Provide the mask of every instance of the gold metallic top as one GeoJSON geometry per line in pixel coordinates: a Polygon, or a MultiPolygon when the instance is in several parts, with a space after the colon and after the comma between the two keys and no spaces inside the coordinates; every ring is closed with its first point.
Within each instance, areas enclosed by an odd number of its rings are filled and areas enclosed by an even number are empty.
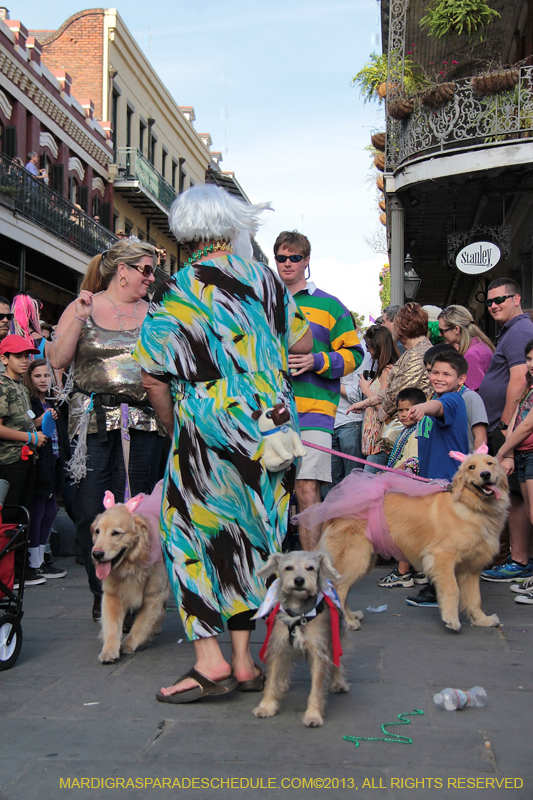
{"type": "MultiPolygon", "coordinates": [[[[76,436],[79,431],[81,418],[90,401],[89,396],[92,392],[113,395],[126,395],[141,403],[146,402],[148,398],[142,383],[140,365],[131,357],[141,329],[115,331],[102,328],[89,317],[80,334],[74,362],[74,375],[75,385],[86,394],[75,392],[70,401],[69,424],[69,438],[76,436]]],[[[129,405],[129,427],[145,431],[159,431],[154,410],[150,408],[139,408],[129,405]]],[[[119,429],[121,425],[121,414],[120,407],[104,407],[106,418],[106,429],[110,431],[119,429]]],[[[90,412],[88,433],[97,433],[96,416],[94,410],[90,412]]]]}

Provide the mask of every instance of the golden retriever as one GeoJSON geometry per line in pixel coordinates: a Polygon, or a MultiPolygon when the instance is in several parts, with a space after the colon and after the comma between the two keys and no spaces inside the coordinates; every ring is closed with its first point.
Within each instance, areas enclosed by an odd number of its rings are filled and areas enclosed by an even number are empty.
{"type": "MultiPolygon", "coordinates": [[[[258,572],[258,576],[266,578],[277,572],[279,576],[276,599],[280,605],[268,643],[266,654],[267,666],[267,678],[263,699],[253,712],[256,717],[271,717],[278,713],[281,699],[288,689],[288,681],[291,664],[298,658],[309,658],[311,671],[311,690],[303,722],[308,727],[322,727],[327,688],[333,692],[348,692],[349,687],[342,673],[340,662],[334,663],[330,608],[319,593],[332,590],[327,581],[339,580],[340,576],[333,568],[329,556],[325,553],[299,551],[285,554],[278,553],[271,555],[265,566],[258,572]]],[[[335,610],[335,619],[339,622],[339,615],[335,610]]]]}
{"type": "Polygon", "coordinates": [[[97,576],[102,580],[103,592],[101,627],[102,650],[98,657],[101,663],[112,663],[119,658],[120,653],[131,654],[144,645],[161,630],[170,589],[167,573],[161,556],[152,564],[151,554],[150,519],[141,514],[133,514],[126,505],[118,504],[108,508],[95,519],[91,527],[93,542],[92,555],[95,563],[97,576]],[[123,622],[127,611],[138,612],[130,631],[121,644],[123,622]]]}
{"type": "MultiPolygon", "coordinates": [[[[421,497],[411,497],[406,494],[391,492],[384,497],[384,510],[391,538],[417,570],[422,570],[435,584],[441,616],[447,627],[455,631],[460,631],[459,610],[465,610],[472,625],[483,626],[498,626],[498,615],[486,616],[481,607],[480,574],[490,563],[499,550],[499,540],[507,515],[509,500],[507,476],[496,459],[488,455],[473,454],[461,464],[448,491],[421,497]]],[[[348,627],[352,629],[359,627],[356,615],[346,605],[347,594],[353,583],[369,571],[373,562],[373,546],[365,535],[366,521],[354,519],[333,519],[325,528],[319,547],[329,553],[336,569],[342,576],[336,587],[346,615],[348,627]]]]}

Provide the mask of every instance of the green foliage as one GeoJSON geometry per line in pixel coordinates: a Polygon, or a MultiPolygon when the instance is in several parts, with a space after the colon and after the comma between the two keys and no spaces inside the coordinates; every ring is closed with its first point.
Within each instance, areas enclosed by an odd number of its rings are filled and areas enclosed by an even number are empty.
{"type": "Polygon", "coordinates": [[[382,309],[390,305],[391,289],[390,266],[387,262],[383,267],[379,275],[379,280],[380,286],[379,291],[382,309]]]}
{"type": "Polygon", "coordinates": [[[363,333],[366,331],[365,319],[364,314],[360,314],[354,311],[350,311],[355,325],[356,329],[363,333]]]}
{"type": "MultiPolygon", "coordinates": [[[[351,82],[352,86],[359,88],[360,94],[365,103],[377,99],[380,103],[382,99],[376,92],[379,85],[386,82],[388,78],[388,57],[386,53],[379,55],[375,52],[370,55],[370,59],[354,77],[351,82]]],[[[416,71],[416,64],[407,56],[404,61],[404,72],[403,89],[408,96],[414,94],[427,83],[427,79],[420,73],[416,71]]],[[[400,56],[391,53],[391,62],[394,72],[398,71],[401,75],[401,61],[400,56]]]]}
{"type": "Polygon", "coordinates": [[[427,12],[420,21],[420,28],[427,29],[428,35],[439,39],[447,36],[467,34],[471,38],[483,39],[483,29],[497,17],[501,16],[497,11],[493,9],[483,0],[433,0],[427,12]]]}

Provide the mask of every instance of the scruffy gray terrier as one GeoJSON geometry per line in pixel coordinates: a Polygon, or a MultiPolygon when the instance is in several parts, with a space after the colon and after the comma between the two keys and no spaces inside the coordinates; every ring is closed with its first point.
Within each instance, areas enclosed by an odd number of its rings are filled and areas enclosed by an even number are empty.
{"type": "Polygon", "coordinates": [[[328,581],[338,581],[341,577],[333,567],[328,554],[321,552],[299,552],[273,554],[257,575],[264,578],[278,573],[276,600],[279,607],[266,650],[267,678],[263,699],[253,712],[256,717],[272,717],[278,712],[281,699],[288,689],[291,664],[298,658],[309,658],[311,674],[311,690],[302,723],[308,727],[322,727],[328,687],[331,692],[349,692],[349,686],[343,675],[343,669],[333,651],[334,641],[340,642],[331,624],[338,625],[342,620],[342,612],[330,611],[330,596],[334,596],[334,591],[328,581]],[[338,665],[334,665],[334,657],[338,661],[338,665]]]}

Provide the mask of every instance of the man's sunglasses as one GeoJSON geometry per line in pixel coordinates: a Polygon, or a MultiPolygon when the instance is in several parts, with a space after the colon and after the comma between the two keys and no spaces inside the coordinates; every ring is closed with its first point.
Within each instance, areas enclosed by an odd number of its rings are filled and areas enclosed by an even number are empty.
{"type": "Polygon", "coordinates": [[[501,304],[507,299],[516,296],[516,294],[508,294],[510,295],[498,296],[490,299],[486,299],[485,303],[488,308],[489,308],[494,304],[500,305],[501,304]]]}
{"type": "Polygon", "coordinates": [[[303,255],[293,255],[288,256],[284,255],[275,255],[275,260],[279,263],[284,264],[288,258],[291,263],[299,263],[304,257],[303,255]]]}
{"type": "Polygon", "coordinates": [[[154,267],[151,265],[125,265],[130,268],[134,268],[138,270],[138,271],[142,273],[143,277],[147,278],[154,274],[154,267]]]}
{"type": "Polygon", "coordinates": [[[14,317],[14,313],[0,313],[0,321],[5,321],[3,320],[12,321],[14,317]]]}

